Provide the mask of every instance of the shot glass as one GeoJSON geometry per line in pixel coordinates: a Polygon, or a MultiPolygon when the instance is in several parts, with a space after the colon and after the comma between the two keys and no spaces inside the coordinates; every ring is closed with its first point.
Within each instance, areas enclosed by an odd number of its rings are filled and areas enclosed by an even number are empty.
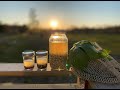
{"type": "Polygon", "coordinates": [[[23,62],[25,70],[32,70],[34,68],[35,58],[35,51],[31,50],[26,50],[22,52],[23,62]]]}
{"type": "Polygon", "coordinates": [[[36,52],[36,59],[38,70],[45,70],[47,68],[48,58],[48,51],[42,50],[40,50],[36,52]]]}

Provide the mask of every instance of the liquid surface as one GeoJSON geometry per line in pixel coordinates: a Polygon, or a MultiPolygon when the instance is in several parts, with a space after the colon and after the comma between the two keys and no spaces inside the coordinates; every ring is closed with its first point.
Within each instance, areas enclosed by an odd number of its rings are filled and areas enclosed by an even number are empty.
{"type": "Polygon", "coordinates": [[[26,60],[24,60],[24,67],[26,68],[30,68],[34,67],[34,61],[30,59],[26,60]]]}
{"type": "Polygon", "coordinates": [[[47,64],[48,60],[47,61],[47,57],[40,57],[42,58],[37,58],[37,64],[42,65],[43,65],[47,64]]]}

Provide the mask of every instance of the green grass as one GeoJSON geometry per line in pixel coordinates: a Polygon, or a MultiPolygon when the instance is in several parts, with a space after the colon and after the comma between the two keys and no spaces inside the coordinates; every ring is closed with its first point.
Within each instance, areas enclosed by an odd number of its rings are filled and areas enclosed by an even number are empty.
{"type": "MultiPolygon", "coordinates": [[[[18,62],[22,62],[22,51],[26,50],[31,49],[35,51],[40,50],[49,50],[49,35],[45,33],[42,37],[39,33],[37,34],[29,34],[25,33],[27,34],[17,34],[13,35],[5,34],[0,34],[0,62],[11,62],[9,63],[18,62]]],[[[69,40],[69,50],[75,42],[82,40],[88,40],[97,42],[102,48],[108,49],[112,51],[111,53],[115,55],[120,55],[119,50],[120,52],[120,47],[119,49],[120,43],[120,35],[116,34],[108,35],[110,34],[67,34],[67,36],[69,40]]]]}
{"type": "Polygon", "coordinates": [[[111,50],[111,54],[118,55],[120,55],[120,47],[119,49],[120,45],[120,35],[118,34],[114,34],[108,35],[110,34],[106,34],[102,33],[104,34],[77,34],[75,35],[71,34],[67,35],[70,41],[71,40],[70,44],[71,43],[72,44],[78,41],[83,40],[89,40],[95,42],[96,42],[103,48],[111,50]]]}

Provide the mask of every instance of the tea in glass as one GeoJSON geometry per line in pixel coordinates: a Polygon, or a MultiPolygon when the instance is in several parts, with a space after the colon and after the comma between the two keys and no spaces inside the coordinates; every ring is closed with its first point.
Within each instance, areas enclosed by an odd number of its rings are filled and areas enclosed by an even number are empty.
{"type": "Polygon", "coordinates": [[[37,51],[36,54],[36,60],[38,69],[42,70],[47,68],[48,58],[48,51],[42,50],[41,51],[37,51]]]}
{"type": "Polygon", "coordinates": [[[35,52],[32,50],[27,50],[23,52],[22,51],[23,60],[24,68],[28,70],[32,70],[34,68],[35,56],[35,52]]]}

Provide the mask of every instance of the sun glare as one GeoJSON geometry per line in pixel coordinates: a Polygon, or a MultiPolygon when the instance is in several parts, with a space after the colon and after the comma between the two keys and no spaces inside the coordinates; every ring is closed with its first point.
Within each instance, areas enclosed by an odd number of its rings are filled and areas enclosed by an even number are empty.
{"type": "Polygon", "coordinates": [[[52,29],[56,29],[58,26],[58,21],[54,20],[51,20],[50,23],[50,25],[52,29]]]}

